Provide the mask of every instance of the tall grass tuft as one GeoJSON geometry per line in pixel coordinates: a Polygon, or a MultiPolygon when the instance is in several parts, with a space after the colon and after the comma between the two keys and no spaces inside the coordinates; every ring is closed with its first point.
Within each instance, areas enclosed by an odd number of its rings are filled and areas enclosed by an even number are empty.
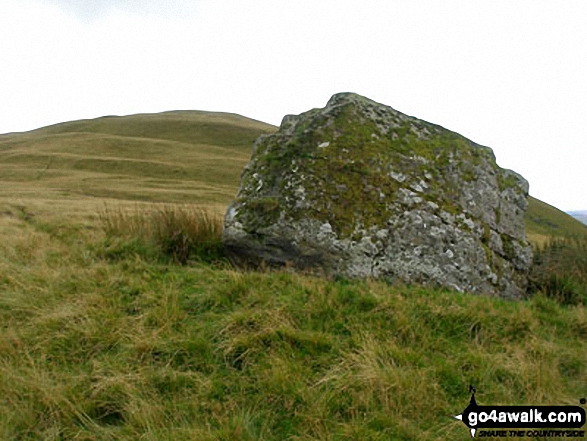
{"type": "Polygon", "coordinates": [[[533,265],[530,276],[530,292],[537,292],[542,291],[547,296],[552,298],[562,304],[569,305],[587,305],[587,239],[567,238],[551,238],[547,243],[535,249],[533,265]]]}
{"type": "Polygon", "coordinates": [[[195,259],[207,262],[223,259],[223,248],[221,239],[222,231],[222,218],[201,208],[182,205],[164,205],[148,209],[137,205],[133,210],[125,210],[121,207],[115,208],[105,207],[99,216],[104,230],[108,237],[119,237],[133,241],[140,246],[145,245],[153,247],[160,255],[170,258],[175,262],[184,265],[191,259],[195,259]]]}

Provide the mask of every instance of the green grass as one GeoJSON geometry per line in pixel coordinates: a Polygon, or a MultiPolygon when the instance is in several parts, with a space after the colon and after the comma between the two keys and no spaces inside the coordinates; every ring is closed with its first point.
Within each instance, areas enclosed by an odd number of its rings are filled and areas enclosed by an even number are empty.
{"type": "Polygon", "coordinates": [[[221,217],[210,213],[203,209],[190,206],[164,206],[146,208],[137,206],[131,211],[120,209],[113,209],[107,206],[100,214],[100,220],[106,235],[109,249],[104,252],[110,257],[124,251],[130,244],[152,256],[157,255],[166,259],[170,259],[175,263],[186,265],[191,257],[211,263],[215,261],[224,259],[223,247],[221,238],[223,225],[221,217]]]}
{"type": "Polygon", "coordinates": [[[2,223],[11,240],[3,240],[0,250],[0,439],[208,439],[212,440],[391,439],[469,439],[464,426],[450,417],[466,407],[469,383],[476,385],[481,404],[577,404],[587,381],[587,318],[584,307],[564,307],[541,294],[523,303],[367,281],[326,280],[281,272],[239,272],[224,263],[177,266],[140,251],[131,241],[115,255],[105,251],[112,245],[100,228],[90,229],[74,225],[50,225],[15,212],[2,223]]]}
{"type": "Polygon", "coordinates": [[[530,197],[528,210],[526,216],[526,228],[529,239],[536,244],[544,245],[551,237],[566,238],[576,238],[580,239],[587,238],[587,225],[583,224],[571,216],[535,198],[530,197]]]}
{"type": "MultiPolygon", "coordinates": [[[[476,386],[478,404],[577,404],[587,393],[587,315],[582,302],[563,302],[554,289],[519,302],[370,281],[327,280],[283,272],[239,272],[204,246],[218,238],[217,218],[235,194],[239,175],[250,154],[251,142],[258,135],[275,128],[233,115],[184,112],[66,123],[30,133],[0,136],[0,439],[39,440],[470,440],[466,426],[452,418],[467,406],[469,384],[476,386]],[[180,238],[166,248],[168,238],[180,238]]],[[[557,231],[551,208],[541,206],[540,234],[571,231],[562,224],[557,231]]],[[[565,250],[557,274],[585,257],[583,253],[569,255],[565,250]]],[[[530,213],[538,206],[531,200],[530,213]]]]}
{"type": "Polygon", "coordinates": [[[219,215],[234,197],[242,169],[250,158],[252,143],[260,134],[275,131],[273,126],[232,114],[189,111],[119,117],[109,117],[64,123],[25,133],[0,135],[0,202],[11,203],[17,201],[36,207],[52,200],[61,206],[61,211],[95,213],[105,200],[195,204],[211,206],[219,215]]]}
{"type": "Polygon", "coordinates": [[[545,245],[536,247],[534,255],[534,263],[530,275],[530,290],[542,292],[562,304],[576,305],[580,304],[587,305],[587,238],[552,238],[545,245]]]}

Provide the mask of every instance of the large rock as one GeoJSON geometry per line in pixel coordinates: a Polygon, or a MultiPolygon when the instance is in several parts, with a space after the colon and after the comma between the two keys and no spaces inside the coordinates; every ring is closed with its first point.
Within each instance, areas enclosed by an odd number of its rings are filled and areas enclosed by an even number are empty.
{"type": "Polygon", "coordinates": [[[368,277],[446,287],[460,291],[519,298],[525,291],[532,254],[525,235],[524,214],[527,207],[528,183],[520,175],[497,166],[492,150],[436,125],[414,118],[355,94],[344,93],[333,96],[325,108],[312,110],[297,116],[285,116],[278,132],[262,136],[256,141],[251,161],[245,168],[236,201],[229,206],[225,218],[224,243],[233,260],[242,265],[284,265],[329,275],[368,277]]]}

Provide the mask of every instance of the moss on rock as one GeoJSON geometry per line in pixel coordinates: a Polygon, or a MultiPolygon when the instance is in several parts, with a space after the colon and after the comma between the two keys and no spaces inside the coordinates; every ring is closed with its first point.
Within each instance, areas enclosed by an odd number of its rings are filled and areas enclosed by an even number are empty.
{"type": "Polygon", "coordinates": [[[251,161],[245,169],[237,199],[226,215],[225,242],[228,249],[234,249],[235,260],[258,261],[280,264],[289,259],[292,265],[308,267],[300,261],[310,255],[323,256],[315,262],[328,262],[320,270],[327,273],[355,276],[383,277],[392,280],[418,280],[469,291],[519,297],[525,287],[504,280],[514,274],[526,272],[525,263],[530,253],[526,242],[523,222],[528,186],[521,176],[498,167],[492,151],[442,127],[408,116],[356,94],[337,94],[332,97],[325,108],[312,110],[297,116],[285,116],[278,133],[263,136],[257,140],[251,161]],[[505,253],[489,240],[491,230],[523,244],[505,253]],[[499,265],[503,280],[495,282],[494,265],[499,265]],[[273,263],[270,249],[277,250],[278,257],[273,263]]]}

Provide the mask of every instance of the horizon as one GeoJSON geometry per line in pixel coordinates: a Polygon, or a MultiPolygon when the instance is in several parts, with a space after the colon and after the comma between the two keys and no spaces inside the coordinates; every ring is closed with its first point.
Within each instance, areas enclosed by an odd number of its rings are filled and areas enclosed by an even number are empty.
{"type": "Polygon", "coordinates": [[[108,116],[186,110],[229,112],[277,126],[284,116],[324,106],[333,93],[352,91],[420,119],[442,126],[494,150],[499,166],[516,171],[530,182],[530,194],[564,211],[586,211],[583,143],[587,136],[587,91],[586,30],[581,19],[587,11],[585,2],[523,1],[517,2],[452,0],[439,5],[423,1],[372,1],[368,7],[356,1],[298,2],[286,5],[264,0],[255,0],[244,5],[234,0],[169,1],[163,5],[157,0],[86,1],[58,0],[7,0],[0,5],[0,57],[11,61],[2,66],[0,133],[28,131],[57,123],[108,116]]]}

